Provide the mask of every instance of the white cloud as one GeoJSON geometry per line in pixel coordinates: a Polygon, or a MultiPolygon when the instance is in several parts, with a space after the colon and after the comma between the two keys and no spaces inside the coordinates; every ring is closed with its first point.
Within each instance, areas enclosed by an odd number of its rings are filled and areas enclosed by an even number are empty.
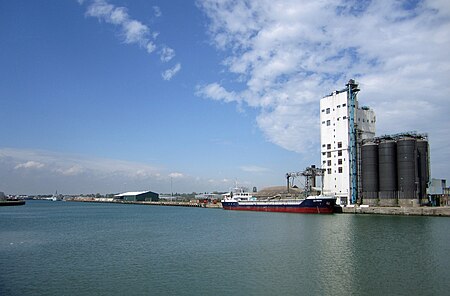
{"type": "Polygon", "coordinates": [[[269,171],[269,169],[263,167],[252,165],[248,165],[244,166],[241,166],[240,169],[245,172],[256,173],[261,173],[269,171]]]}
{"type": "Polygon", "coordinates": [[[122,24],[127,22],[129,18],[128,14],[125,8],[121,7],[113,9],[108,17],[111,23],[116,24],[122,24]]]}
{"type": "MultiPolygon", "coordinates": [[[[211,174],[207,177],[193,176],[173,168],[156,167],[150,164],[114,159],[102,158],[39,150],[28,150],[8,148],[0,148],[0,187],[2,191],[12,194],[46,194],[57,191],[65,194],[96,193],[113,193],[129,191],[151,190],[159,193],[176,192],[199,192],[228,190],[234,183],[231,178],[236,176],[225,176],[219,173],[216,179],[211,179],[211,174]],[[38,168],[39,173],[35,172],[38,168]]],[[[239,179],[240,183],[250,186],[251,182],[239,179]]]]}
{"type": "Polygon", "coordinates": [[[137,43],[142,45],[144,44],[148,44],[148,40],[147,37],[149,30],[149,28],[141,23],[141,22],[135,20],[131,20],[124,23],[123,24],[123,31],[125,38],[125,43],[137,43]]]}
{"type": "Polygon", "coordinates": [[[18,164],[13,168],[18,169],[39,169],[44,167],[45,165],[42,163],[35,161],[26,161],[28,162],[18,164]]]}
{"type": "Polygon", "coordinates": [[[237,101],[239,100],[238,96],[233,92],[228,91],[218,83],[213,83],[203,86],[198,86],[197,89],[196,93],[197,95],[206,97],[215,100],[222,100],[226,102],[230,102],[237,101]]]}
{"type": "MultiPolygon", "coordinates": [[[[408,130],[444,134],[442,130],[450,125],[449,118],[450,108],[447,103],[450,92],[450,57],[447,52],[450,45],[450,7],[445,1],[423,1],[406,3],[394,1],[336,1],[260,0],[242,2],[229,0],[198,0],[198,5],[209,18],[208,28],[212,43],[227,56],[223,62],[226,72],[221,82],[212,82],[198,87],[197,94],[214,100],[243,103],[260,111],[256,121],[268,140],[289,150],[303,153],[309,157],[319,150],[318,108],[320,99],[334,90],[343,88],[350,78],[356,78],[360,85],[361,91],[359,96],[361,104],[371,106],[377,114],[377,130],[381,133],[395,133],[408,130]],[[239,83],[240,92],[226,86],[239,83]]],[[[450,164],[439,151],[435,158],[450,164]]]]}
{"type": "Polygon", "coordinates": [[[23,187],[24,191],[27,186],[31,186],[36,182],[32,178],[45,179],[45,184],[40,184],[35,186],[55,186],[55,184],[70,184],[65,187],[78,187],[81,193],[87,185],[83,183],[90,183],[93,187],[98,183],[100,188],[102,183],[108,182],[108,187],[112,192],[117,191],[121,191],[124,189],[116,186],[125,182],[129,184],[137,184],[144,183],[151,181],[157,184],[161,179],[161,169],[145,164],[119,160],[99,158],[93,158],[84,156],[59,153],[49,151],[27,150],[4,148],[0,148],[0,164],[4,170],[0,172],[0,180],[9,186],[15,182],[19,182],[23,187]],[[15,175],[14,171],[27,170],[31,169],[40,169],[40,174],[15,175]]]}
{"type": "MultiPolygon", "coordinates": [[[[132,18],[125,7],[117,7],[109,3],[105,0],[92,0],[88,6],[86,12],[86,16],[95,17],[102,21],[118,26],[120,30],[120,34],[122,41],[126,44],[135,44],[146,50],[150,54],[154,52],[158,46],[149,39],[155,40],[159,34],[158,32],[152,32],[148,26],[137,20],[132,18]]],[[[165,63],[171,60],[175,57],[175,52],[171,47],[163,46],[159,53],[160,55],[160,60],[165,63]]],[[[163,77],[164,80],[169,80],[181,69],[181,65],[178,63],[175,67],[164,72],[163,77]]],[[[158,6],[153,7],[155,17],[159,17],[163,14],[158,6]]],[[[79,5],[83,5],[85,1],[79,1],[79,5]]]]}
{"type": "Polygon", "coordinates": [[[163,79],[167,81],[167,80],[171,80],[175,74],[176,75],[181,69],[181,64],[177,63],[174,67],[167,70],[162,73],[162,75],[163,79]]]}
{"type": "Polygon", "coordinates": [[[150,30],[147,26],[136,20],[130,18],[126,8],[122,7],[116,7],[113,5],[108,3],[104,0],[94,0],[88,7],[86,13],[87,16],[96,17],[100,20],[116,25],[120,26],[121,30],[121,34],[125,43],[130,44],[136,43],[142,46],[146,45],[148,41],[150,30]]]}
{"type": "Polygon", "coordinates": [[[114,9],[114,6],[110,4],[106,3],[106,1],[100,0],[96,0],[89,6],[86,12],[87,17],[88,16],[95,17],[105,20],[105,21],[113,23],[110,17],[114,9]]]}
{"type": "Polygon", "coordinates": [[[160,33],[158,32],[153,32],[152,34],[152,38],[155,39],[159,36],[160,33]]]}
{"type": "Polygon", "coordinates": [[[149,41],[146,46],[146,49],[148,53],[152,53],[156,48],[156,46],[153,42],[149,41]]]}
{"type": "Polygon", "coordinates": [[[153,9],[155,17],[160,17],[162,14],[161,10],[159,6],[153,6],[153,9]]]}
{"type": "Polygon", "coordinates": [[[174,173],[170,173],[169,176],[171,178],[182,178],[185,176],[181,173],[177,172],[172,172],[174,173]]]}
{"type": "Polygon", "coordinates": [[[167,62],[174,58],[175,56],[175,51],[173,49],[166,46],[165,46],[161,49],[160,54],[160,58],[162,62],[167,62]]]}
{"type": "Polygon", "coordinates": [[[59,168],[55,170],[57,172],[62,174],[66,176],[72,176],[80,174],[84,172],[84,170],[82,166],[80,165],[73,165],[68,168],[59,168]]]}

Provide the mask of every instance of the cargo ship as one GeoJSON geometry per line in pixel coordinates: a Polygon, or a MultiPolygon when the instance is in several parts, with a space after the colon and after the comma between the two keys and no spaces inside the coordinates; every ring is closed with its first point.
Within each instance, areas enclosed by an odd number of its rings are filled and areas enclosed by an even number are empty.
{"type": "Polygon", "coordinates": [[[258,199],[248,192],[241,190],[237,190],[236,189],[225,195],[221,201],[223,209],[228,210],[258,211],[269,212],[305,213],[324,214],[330,214],[334,213],[336,201],[336,197],[319,195],[320,196],[308,196],[307,198],[297,199],[284,199],[278,198],[258,199]]]}

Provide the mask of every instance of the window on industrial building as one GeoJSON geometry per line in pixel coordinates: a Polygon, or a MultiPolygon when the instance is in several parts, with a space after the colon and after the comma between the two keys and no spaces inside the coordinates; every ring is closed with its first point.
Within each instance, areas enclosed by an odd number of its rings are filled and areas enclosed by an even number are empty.
{"type": "Polygon", "coordinates": [[[342,167],[338,167],[338,173],[342,173],[343,171],[342,167]]]}
{"type": "Polygon", "coordinates": [[[340,105],[337,105],[337,108],[340,108],[340,105]]]}
{"type": "Polygon", "coordinates": [[[338,156],[342,156],[342,150],[339,150],[338,152],[338,156]]]}
{"type": "Polygon", "coordinates": [[[337,145],[338,148],[342,148],[342,142],[338,142],[337,145]]]}
{"type": "Polygon", "coordinates": [[[322,121],[322,124],[325,124],[325,121],[322,121]]]}
{"type": "Polygon", "coordinates": [[[331,160],[328,160],[327,163],[328,166],[331,166],[331,160]]]}
{"type": "Polygon", "coordinates": [[[347,106],[345,105],[347,104],[342,104],[343,107],[347,106]]]}
{"type": "Polygon", "coordinates": [[[325,112],[325,109],[322,109],[321,112],[325,112]]]}
{"type": "Polygon", "coordinates": [[[323,163],[324,166],[326,163],[325,159],[322,163],[323,163]]]}
{"type": "Polygon", "coordinates": [[[323,144],[322,147],[325,147],[325,144],[323,144]]]}
{"type": "Polygon", "coordinates": [[[338,165],[342,165],[342,159],[338,159],[338,165]]]}
{"type": "Polygon", "coordinates": [[[327,157],[331,157],[331,152],[327,152],[327,157]]]}
{"type": "Polygon", "coordinates": [[[326,153],[325,152],[321,152],[323,153],[321,154],[325,156],[326,153]]]}
{"type": "Polygon", "coordinates": [[[326,123],[327,126],[330,126],[331,123],[330,120],[327,120],[326,123]]]}
{"type": "Polygon", "coordinates": [[[329,174],[333,173],[331,172],[331,168],[328,168],[327,171],[328,175],[329,174]]]}
{"type": "Polygon", "coordinates": [[[326,114],[329,114],[330,112],[330,108],[327,108],[326,110],[326,114]]]}
{"type": "Polygon", "coordinates": [[[331,149],[331,144],[327,144],[327,149],[331,149]]]}
{"type": "Polygon", "coordinates": [[[347,116],[343,116],[344,121],[346,118],[347,120],[347,116]]]}

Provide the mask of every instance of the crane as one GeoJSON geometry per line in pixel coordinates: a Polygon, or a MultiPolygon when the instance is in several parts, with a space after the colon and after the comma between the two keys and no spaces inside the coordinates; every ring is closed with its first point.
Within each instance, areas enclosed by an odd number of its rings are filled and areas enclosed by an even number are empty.
{"type": "Polygon", "coordinates": [[[315,187],[316,181],[316,176],[321,176],[322,178],[321,184],[322,188],[322,192],[323,190],[323,180],[325,169],[317,168],[316,169],[315,165],[311,165],[311,166],[306,168],[304,171],[298,172],[292,172],[286,173],[287,183],[287,191],[289,194],[289,187],[291,177],[293,179],[297,177],[301,176],[305,177],[305,195],[308,196],[312,189],[312,187],[315,187]]]}

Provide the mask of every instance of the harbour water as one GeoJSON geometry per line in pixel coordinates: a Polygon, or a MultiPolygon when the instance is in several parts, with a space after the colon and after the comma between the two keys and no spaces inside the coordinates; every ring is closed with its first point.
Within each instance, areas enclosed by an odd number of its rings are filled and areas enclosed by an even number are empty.
{"type": "Polygon", "coordinates": [[[315,215],[229,211],[214,209],[71,202],[27,201],[25,206],[0,208],[0,295],[244,295],[448,295],[450,284],[448,273],[450,266],[450,218],[444,217],[371,216],[365,215],[315,215]]]}

